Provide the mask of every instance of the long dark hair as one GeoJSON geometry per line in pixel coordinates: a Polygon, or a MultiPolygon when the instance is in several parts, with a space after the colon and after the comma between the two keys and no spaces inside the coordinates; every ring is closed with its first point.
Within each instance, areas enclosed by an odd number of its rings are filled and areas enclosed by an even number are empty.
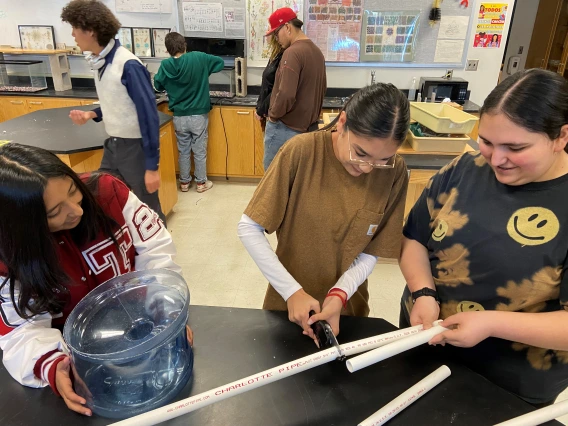
{"type": "MultiPolygon", "coordinates": [[[[480,118],[485,114],[494,114],[503,113],[513,122],[532,132],[546,134],[552,141],[560,136],[562,126],[568,124],[568,81],[558,74],[550,71],[539,69],[531,69],[517,73],[497,85],[486,99],[480,111],[480,118]]],[[[568,144],[564,149],[568,153],[568,144]]]]}
{"type": "Polygon", "coordinates": [[[70,177],[83,195],[82,207],[83,216],[79,224],[69,232],[76,244],[81,245],[96,238],[101,230],[116,242],[113,231],[117,226],[116,222],[106,215],[96,200],[94,194],[97,190],[98,175],[92,175],[86,184],[66,165],[55,155],[45,150],[13,143],[0,146],[0,260],[6,267],[8,272],[5,280],[0,285],[0,289],[9,281],[11,299],[19,316],[26,319],[44,312],[56,313],[61,311],[66,302],[68,278],[59,262],[55,240],[49,229],[46,209],[43,196],[49,178],[70,177]],[[16,282],[20,292],[17,302],[14,296],[16,282]]]}
{"type": "Polygon", "coordinates": [[[406,138],[410,120],[410,106],[408,100],[399,89],[389,83],[378,83],[365,87],[356,92],[344,106],[335,119],[321,130],[327,130],[333,128],[339,119],[341,112],[346,111],[346,127],[359,136],[374,138],[392,138],[400,147],[406,138]]]}

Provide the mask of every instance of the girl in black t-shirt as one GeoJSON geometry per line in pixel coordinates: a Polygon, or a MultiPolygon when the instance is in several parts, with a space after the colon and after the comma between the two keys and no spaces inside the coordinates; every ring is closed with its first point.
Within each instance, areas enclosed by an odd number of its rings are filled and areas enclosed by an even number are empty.
{"type": "Polygon", "coordinates": [[[453,345],[448,350],[468,366],[534,405],[551,404],[568,385],[568,275],[568,127],[568,82],[557,74],[539,69],[532,69],[514,75],[497,86],[487,98],[482,108],[479,129],[480,152],[465,154],[448,165],[432,178],[409,215],[405,228],[400,265],[407,284],[401,303],[401,326],[423,324],[428,327],[440,317],[443,325],[452,329],[432,338],[431,344],[453,345]]]}

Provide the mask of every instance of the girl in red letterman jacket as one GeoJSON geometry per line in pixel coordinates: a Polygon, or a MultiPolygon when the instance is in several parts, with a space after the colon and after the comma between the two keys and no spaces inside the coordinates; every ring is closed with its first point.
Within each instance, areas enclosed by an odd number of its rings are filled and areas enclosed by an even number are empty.
{"type": "Polygon", "coordinates": [[[61,330],[69,313],[88,292],[109,279],[131,271],[164,268],[181,273],[181,269],[174,261],[176,250],[170,235],[157,214],[140,201],[121,181],[109,175],[99,174],[79,177],[53,154],[42,149],[15,144],[0,145],[0,347],[3,352],[3,363],[13,378],[25,386],[36,387],[51,386],[55,393],[62,396],[70,409],[89,416],[91,411],[82,405],[86,402],[74,392],[69,377],[69,362],[67,349],[62,339],[61,330]]]}

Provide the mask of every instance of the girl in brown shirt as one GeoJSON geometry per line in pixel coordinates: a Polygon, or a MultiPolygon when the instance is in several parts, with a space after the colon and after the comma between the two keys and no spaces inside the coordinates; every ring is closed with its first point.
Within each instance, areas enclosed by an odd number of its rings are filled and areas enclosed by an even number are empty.
{"type": "Polygon", "coordinates": [[[298,135],[282,147],[255,192],[239,223],[238,234],[250,255],[270,283],[263,308],[274,310],[288,310],[290,320],[301,326],[306,334],[313,338],[309,324],[320,319],[329,321],[335,334],[339,333],[339,314],[367,316],[369,312],[367,278],[372,271],[378,257],[399,258],[405,195],[408,182],[406,166],[403,159],[395,153],[405,139],[409,123],[409,103],[395,85],[379,83],[362,89],[356,93],[333,122],[323,131],[298,135]],[[275,253],[264,235],[277,231],[278,245],[275,253]],[[310,309],[317,313],[310,318],[310,309]]]}

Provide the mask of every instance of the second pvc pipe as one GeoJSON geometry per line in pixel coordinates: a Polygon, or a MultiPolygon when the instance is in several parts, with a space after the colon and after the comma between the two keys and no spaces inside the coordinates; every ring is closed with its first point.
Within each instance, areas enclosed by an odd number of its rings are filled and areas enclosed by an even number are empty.
{"type": "Polygon", "coordinates": [[[431,328],[421,332],[370,351],[346,361],[346,365],[348,369],[352,373],[371,365],[418,346],[426,343],[436,335],[448,330],[448,329],[439,325],[436,325],[431,328]]]}

